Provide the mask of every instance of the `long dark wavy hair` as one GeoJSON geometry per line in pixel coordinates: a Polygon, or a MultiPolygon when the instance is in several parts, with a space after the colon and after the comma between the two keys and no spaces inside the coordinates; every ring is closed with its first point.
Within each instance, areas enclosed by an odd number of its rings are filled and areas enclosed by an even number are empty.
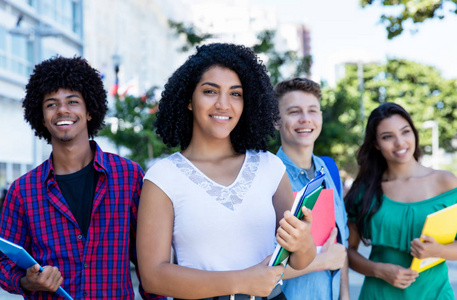
{"type": "Polygon", "coordinates": [[[57,56],[50,59],[46,60],[35,66],[32,74],[26,87],[26,94],[22,104],[24,111],[24,118],[31,126],[34,131],[36,136],[43,138],[49,143],[51,143],[51,135],[47,129],[43,124],[43,111],[42,104],[44,96],[49,93],[56,92],[61,88],[70,90],[80,92],[86,105],[86,108],[92,118],[88,124],[88,131],[89,137],[94,138],[99,130],[104,126],[104,121],[105,115],[108,109],[106,94],[99,72],[90,66],[86,60],[80,57],[66,58],[61,56],[57,56]]]}
{"type": "Polygon", "coordinates": [[[238,123],[230,135],[232,146],[237,153],[245,153],[247,149],[266,151],[270,137],[274,136],[275,129],[274,125],[279,119],[279,112],[271,83],[265,67],[252,50],[242,45],[219,43],[214,43],[197,47],[197,52],[189,57],[185,63],[175,71],[166,84],[160,102],[155,124],[157,132],[168,146],[173,147],[180,145],[182,150],[187,148],[192,138],[193,120],[192,112],[188,108],[194,91],[203,74],[212,67],[218,66],[230,69],[237,74],[242,84],[244,105],[243,111],[238,123]]]}
{"type": "Polygon", "coordinates": [[[350,189],[345,197],[345,203],[349,218],[354,220],[359,234],[363,241],[367,244],[371,234],[368,229],[368,224],[372,216],[380,207],[382,200],[382,177],[387,168],[387,163],[380,150],[376,149],[376,140],[377,128],[381,121],[394,115],[398,115],[405,119],[409,124],[415,136],[415,147],[414,158],[418,161],[421,156],[421,151],[419,147],[419,138],[418,133],[408,112],[398,104],[386,102],[382,104],[372,111],[368,119],[364,140],[357,153],[357,162],[359,166],[359,171],[350,189]]]}

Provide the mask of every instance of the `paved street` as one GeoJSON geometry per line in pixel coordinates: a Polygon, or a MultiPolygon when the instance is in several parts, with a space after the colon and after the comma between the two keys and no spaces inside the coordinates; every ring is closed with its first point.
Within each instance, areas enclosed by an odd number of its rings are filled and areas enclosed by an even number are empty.
{"type": "MultiPolygon", "coordinates": [[[[351,270],[350,270],[349,274],[350,290],[351,299],[357,299],[360,291],[361,286],[363,282],[363,276],[351,270]]],[[[449,270],[449,276],[451,284],[453,288],[455,296],[457,300],[457,261],[452,261],[447,263],[449,270]]],[[[22,299],[22,297],[16,295],[12,295],[7,293],[0,289],[0,300],[15,300],[22,299]]],[[[370,249],[361,245],[360,248],[362,254],[368,256],[370,249]]],[[[132,271],[132,276],[135,287],[136,291],[138,282],[134,271],[132,271]]],[[[141,297],[137,293],[135,300],[141,300],[141,297]]]]}

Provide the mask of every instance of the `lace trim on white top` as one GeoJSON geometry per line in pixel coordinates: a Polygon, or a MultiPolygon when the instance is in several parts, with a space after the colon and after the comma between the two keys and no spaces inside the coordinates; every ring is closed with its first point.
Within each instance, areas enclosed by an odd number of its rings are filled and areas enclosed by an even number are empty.
{"type": "Polygon", "coordinates": [[[242,203],[246,193],[250,188],[256,172],[258,168],[260,160],[260,155],[251,155],[249,151],[247,151],[245,160],[239,174],[233,183],[228,186],[224,186],[217,183],[210,179],[181,154],[169,156],[169,158],[176,166],[184,174],[195,184],[206,191],[206,192],[218,202],[233,211],[242,203]]]}

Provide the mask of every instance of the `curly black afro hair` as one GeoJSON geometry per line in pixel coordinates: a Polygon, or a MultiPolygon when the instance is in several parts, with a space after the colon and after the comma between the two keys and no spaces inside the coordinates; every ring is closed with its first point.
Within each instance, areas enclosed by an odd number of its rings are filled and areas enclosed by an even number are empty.
{"type": "Polygon", "coordinates": [[[66,58],[58,56],[46,60],[35,66],[34,70],[26,87],[26,95],[21,106],[24,108],[24,118],[31,126],[37,136],[44,139],[51,144],[51,136],[49,132],[43,124],[43,113],[42,104],[44,96],[49,93],[56,92],[61,88],[79,92],[81,93],[85,102],[87,110],[91,116],[91,120],[88,124],[88,131],[89,137],[94,138],[99,130],[104,126],[104,118],[108,109],[107,102],[107,98],[99,72],[90,66],[87,60],[80,57],[66,58]]]}
{"type": "Polygon", "coordinates": [[[227,68],[235,72],[241,81],[243,92],[244,108],[240,119],[230,136],[234,150],[238,153],[245,153],[247,149],[266,151],[270,137],[274,136],[275,129],[274,125],[279,119],[278,107],[270,80],[265,67],[252,50],[241,45],[214,43],[197,47],[197,52],[189,57],[185,63],[175,71],[166,84],[159,105],[156,122],[157,132],[168,146],[173,147],[179,145],[183,151],[187,148],[192,138],[193,116],[188,107],[197,84],[205,72],[213,66],[219,66],[227,68]]]}

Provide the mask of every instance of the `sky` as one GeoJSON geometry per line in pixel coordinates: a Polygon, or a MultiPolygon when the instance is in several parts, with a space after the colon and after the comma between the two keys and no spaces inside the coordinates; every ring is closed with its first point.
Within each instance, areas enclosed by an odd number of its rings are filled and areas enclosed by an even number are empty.
{"type": "Polygon", "coordinates": [[[346,61],[384,62],[388,58],[402,58],[436,67],[441,73],[444,78],[457,78],[457,25],[457,14],[449,14],[442,20],[429,20],[414,26],[418,31],[414,34],[405,30],[400,36],[388,41],[385,26],[380,23],[380,17],[385,9],[379,5],[371,7],[361,8],[358,0],[252,0],[253,3],[264,6],[270,6],[275,9],[281,22],[299,22],[308,25],[311,29],[311,49],[313,60],[312,72],[314,79],[324,79],[330,83],[334,80],[335,72],[335,63],[346,61]]]}

